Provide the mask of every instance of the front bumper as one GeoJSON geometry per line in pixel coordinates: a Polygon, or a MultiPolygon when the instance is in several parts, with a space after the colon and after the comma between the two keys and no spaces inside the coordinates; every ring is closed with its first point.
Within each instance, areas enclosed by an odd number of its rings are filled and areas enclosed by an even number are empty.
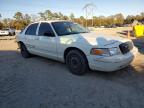
{"type": "Polygon", "coordinates": [[[128,66],[133,60],[136,55],[138,51],[137,48],[134,47],[133,50],[132,49],[129,53],[122,55],[124,54],[114,56],[106,57],[97,57],[94,55],[88,56],[88,60],[90,69],[95,70],[103,71],[108,72],[110,72],[118,70],[128,66]]]}

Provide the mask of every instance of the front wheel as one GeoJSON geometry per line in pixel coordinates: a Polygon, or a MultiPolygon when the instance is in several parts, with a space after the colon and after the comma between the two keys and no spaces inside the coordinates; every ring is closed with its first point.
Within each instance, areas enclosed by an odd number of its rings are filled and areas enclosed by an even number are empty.
{"type": "Polygon", "coordinates": [[[71,72],[72,73],[78,75],[82,75],[86,73],[88,69],[88,64],[87,60],[85,56],[81,51],[77,50],[73,50],[69,52],[66,57],[66,63],[68,67],[71,72]]]}

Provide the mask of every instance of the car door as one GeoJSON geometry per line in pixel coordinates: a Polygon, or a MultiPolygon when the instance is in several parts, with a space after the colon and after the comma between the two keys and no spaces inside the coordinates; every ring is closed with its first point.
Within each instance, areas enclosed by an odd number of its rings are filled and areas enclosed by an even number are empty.
{"type": "Polygon", "coordinates": [[[37,32],[38,23],[33,23],[35,24],[32,24],[26,29],[25,34],[25,44],[28,50],[32,53],[36,53],[37,51],[37,47],[36,49],[37,42],[39,39],[39,38],[36,32],[37,32]]]}
{"type": "Polygon", "coordinates": [[[40,54],[46,57],[54,59],[57,59],[57,44],[56,37],[52,28],[50,24],[45,22],[41,22],[39,27],[38,32],[39,39],[37,43],[39,46],[38,45],[39,52],[40,54]]]}

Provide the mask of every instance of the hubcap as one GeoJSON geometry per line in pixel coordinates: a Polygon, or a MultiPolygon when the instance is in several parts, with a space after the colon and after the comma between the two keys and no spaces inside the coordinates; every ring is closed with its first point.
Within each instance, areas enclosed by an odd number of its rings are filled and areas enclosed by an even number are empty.
{"type": "Polygon", "coordinates": [[[71,67],[75,69],[79,68],[80,64],[80,62],[78,58],[76,57],[72,57],[70,60],[71,67]]]}

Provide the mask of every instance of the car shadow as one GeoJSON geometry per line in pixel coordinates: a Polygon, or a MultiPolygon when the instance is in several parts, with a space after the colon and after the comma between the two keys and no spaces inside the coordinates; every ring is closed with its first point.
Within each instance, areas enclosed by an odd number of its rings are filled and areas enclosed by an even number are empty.
{"type": "Polygon", "coordinates": [[[141,71],[138,71],[134,66],[130,65],[129,66],[120,70],[112,72],[107,72],[109,73],[98,71],[91,71],[88,73],[86,75],[87,78],[97,78],[101,80],[101,79],[112,83],[108,83],[108,84],[112,84],[113,83],[118,84],[129,87],[134,87],[141,91],[140,85],[144,85],[141,83],[144,81],[143,76],[144,78],[144,66],[141,71]]]}
{"type": "Polygon", "coordinates": [[[144,54],[144,37],[140,37],[142,38],[137,38],[132,40],[134,44],[138,49],[141,54],[144,54]]]}
{"type": "MultiPolygon", "coordinates": [[[[144,77],[144,65],[139,65],[139,68],[141,68],[141,71],[138,70],[134,67],[136,66],[130,65],[122,69],[116,71],[110,72],[106,72],[102,71],[94,70],[89,69],[83,76],[76,76],[79,77],[83,77],[87,79],[96,78],[100,78],[104,80],[111,81],[124,80],[132,79],[137,80],[137,78],[142,77],[144,77]]],[[[58,61],[43,57],[34,55],[31,59],[35,59],[41,63],[47,64],[47,66],[51,66],[55,68],[59,68],[61,70],[65,70],[60,74],[65,74],[69,76],[75,76],[74,74],[70,73],[70,71],[66,65],[67,64],[58,61]]],[[[121,82],[125,83],[123,81],[121,82]]]]}
{"type": "MultiPolygon", "coordinates": [[[[69,72],[69,70],[64,63],[58,62],[54,60],[53,60],[38,56],[33,56],[32,58],[28,59],[24,59],[20,54],[18,51],[0,51],[0,62],[4,63],[1,65],[0,69],[4,71],[5,73],[5,69],[9,72],[14,71],[14,73],[18,73],[19,71],[19,66],[21,67],[25,67],[25,68],[30,65],[33,66],[38,63],[46,66],[42,66],[42,67],[49,66],[52,68],[58,68],[62,71],[65,72],[60,74],[65,74],[69,76],[76,76],[69,72]],[[7,66],[5,65],[8,65],[9,69],[11,69],[12,70],[8,70],[7,66]],[[68,75],[67,73],[68,71],[68,75]],[[28,65],[25,65],[26,64],[28,65]]],[[[120,70],[112,72],[95,71],[91,70],[87,71],[87,72],[83,77],[87,79],[96,78],[100,78],[109,81],[126,80],[124,79],[128,80],[129,83],[130,81],[130,79],[135,79],[135,81],[140,77],[144,77],[144,65],[139,65],[139,67],[143,70],[139,71],[132,65],[129,65],[129,66],[120,70]]],[[[40,66],[36,68],[39,68],[40,70],[41,66],[40,66]]],[[[40,74],[43,71],[42,68],[40,74]]]]}

